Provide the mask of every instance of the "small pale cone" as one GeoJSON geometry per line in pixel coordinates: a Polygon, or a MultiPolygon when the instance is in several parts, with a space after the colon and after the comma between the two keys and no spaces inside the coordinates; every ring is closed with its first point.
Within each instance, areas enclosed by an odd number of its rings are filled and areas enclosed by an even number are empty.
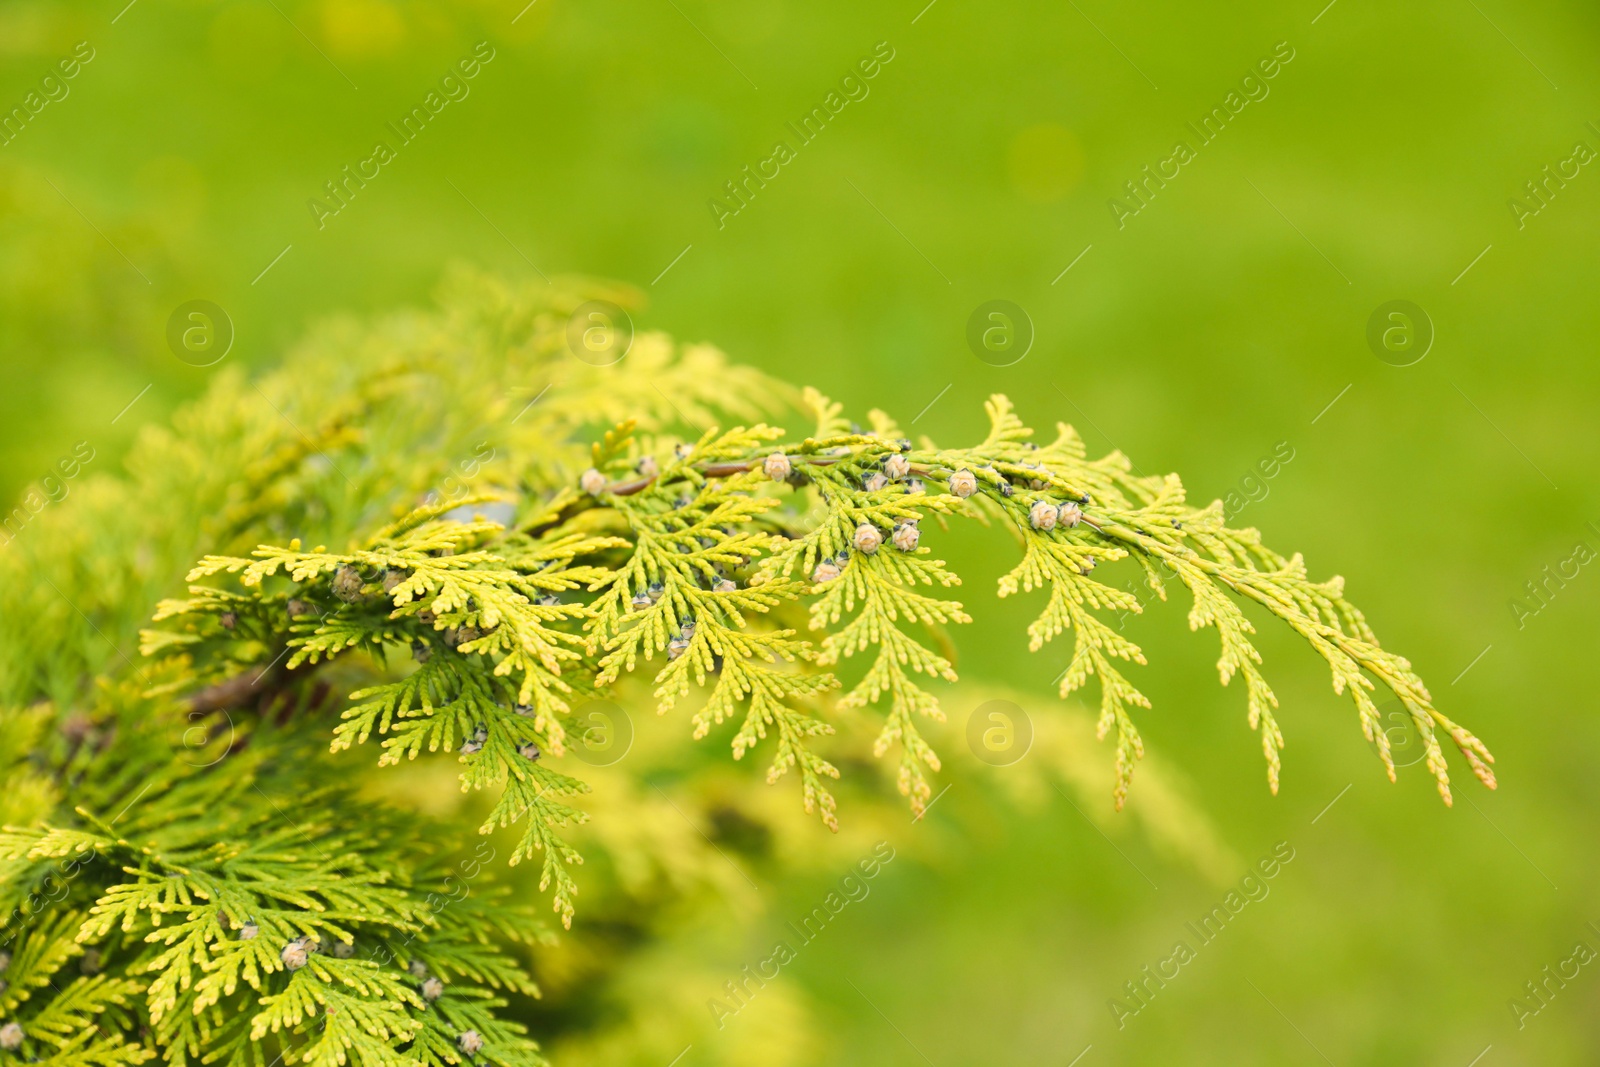
{"type": "Polygon", "coordinates": [[[1053,529],[1057,522],[1057,507],[1046,501],[1041,500],[1035,502],[1030,509],[1029,517],[1031,525],[1035,528],[1046,531],[1053,529]]]}
{"type": "Polygon", "coordinates": [[[976,477],[970,470],[962,469],[951,474],[948,481],[950,491],[956,496],[962,498],[967,498],[975,493],[978,485],[976,477]]]}
{"type": "Polygon", "coordinates": [[[580,478],[580,487],[586,494],[597,495],[604,491],[607,481],[604,475],[596,469],[590,468],[583,473],[580,478]]]}
{"type": "Polygon", "coordinates": [[[362,578],[356,569],[348,565],[342,565],[336,570],[332,585],[333,592],[341,599],[349,601],[357,598],[363,585],[362,578]]]}
{"type": "Polygon", "coordinates": [[[886,475],[880,472],[872,472],[865,477],[864,482],[864,488],[868,491],[877,491],[883,489],[888,485],[889,481],[886,475]]]}
{"type": "Polygon", "coordinates": [[[914,524],[908,523],[897,527],[893,533],[892,538],[895,547],[903,552],[910,552],[915,550],[918,544],[920,535],[919,528],[914,524]]]}
{"type": "Polygon", "coordinates": [[[483,1048],[483,1038],[476,1030],[467,1030],[460,1034],[458,1040],[458,1046],[462,1052],[470,1056],[476,1055],[483,1048]]]}
{"type": "Polygon", "coordinates": [[[813,582],[820,584],[836,579],[841,573],[840,568],[831,561],[824,561],[815,568],[812,578],[813,582]]]}
{"type": "Polygon", "coordinates": [[[767,477],[775,481],[781,481],[787,478],[792,470],[792,466],[787,456],[781,452],[774,452],[766,457],[763,463],[762,468],[767,477]]]}
{"type": "Polygon", "coordinates": [[[1082,511],[1076,502],[1069,501],[1059,506],[1057,520],[1061,525],[1068,528],[1075,527],[1082,519],[1082,511]]]}
{"type": "Polygon", "coordinates": [[[910,471],[910,463],[903,455],[895,454],[887,458],[884,465],[884,473],[891,480],[898,481],[906,477],[910,471]]]}
{"type": "Polygon", "coordinates": [[[876,553],[883,540],[882,532],[872,525],[864,523],[856,529],[853,540],[854,546],[857,550],[869,555],[876,553]]]}

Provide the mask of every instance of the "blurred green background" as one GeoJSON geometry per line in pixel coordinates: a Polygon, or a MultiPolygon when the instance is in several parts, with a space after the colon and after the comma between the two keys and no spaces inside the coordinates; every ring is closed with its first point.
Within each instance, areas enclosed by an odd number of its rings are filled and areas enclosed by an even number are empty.
{"type": "MultiPolygon", "coordinates": [[[[81,40],[94,56],[0,153],[0,483],[7,509],[81,440],[109,470],[137,431],[203,390],[214,370],[184,365],[165,345],[168,314],[196,297],[226,308],[237,334],[228,361],[266,368],[319,316],[423,302],[450,262],[463,259],[514,275],[582,274],[632,282],[650,296],[639,324],[720,345],[732,356],[955,443],[982,432],[982,398],[1005,390],[1033,425],[1074,422],[1095,450],[1124,449],[1142,472],[1179,470],[1195,500],[1231,493],[1283,442],[1293,453],[1239,516],[1322,574],[1340,573],[1384,640],[1413,658],[1446,712],[1476,730],[1498,755],[1501,789],[1488,795],[1455,763],[1456,807],[1443,808],[1420,765],[1391,786],[1317,659],[1279,629],[1263,635],[1288,741],[1282,794],[1271,797],[1239,692],[1215,686],[1213,635],[1187,636],[1180,602],[1129,624],[1153,662],[1136,677],[1156,703],[1141,721],[1147,744],[1189,773],[1197,801],[1247,863],[1288,841],[1296,858],[1218,939],[1119,1031],[1107,1006],[1227,890],[1123,837],[1115,848],[1064,802],[1022,821],[988,822],[953,789],[927,818],[964,826],[936,865],[899,864],[780,980],[800,982],[829,1025],[825,1064],[1540,1064],[1600,1062],[1600,968],[1587,966],[1521,1027],[1507,1002],[1584,942],[1600,948],[1593,703],[1600,580],[1585,569],[1533,602],[1525,590],[1585,541],[1600,550],[1596,436],[1600,173],[1568,161],[1577,143],[1600,149],[1593,5],[1444,0],[1396,8],[1368,3],[1195,5],[898,3],[709,5],[702,0],[408,2],[404,0],[9,1],[0,6],[0,106],[18,106],[81,40]],[[481,40],[495,58],[320,231],[306,202],[359,160],[481,40]],[[997,297],[1025,308],[1037,337],[1020,363],[989,366],[964,341],[971,311],[997,297]],[[1397,368],[1368,348],[1368,317],[1395,298],[1421,306],[1436,336],[1421,362],[1397,368]],[[788,130],[882,41],[894,57],[809,145],[788,130]],[[721,229],[707,202],[782,139],[796,156],[721,229]],[[1198,154],[1121,229],[1108,202],[1183,139],[1198,154]],[[1294,55],[1209,145],[1189,130],[1277,48],[1294,55]],[[1545,166],[1578,174],[1528,197],[1545,166]]],[[[961,531],[954,554],[976,623],[959,634],[964,674],[1038,694],[1030,713],[1048,716],[1063,650],[1026,653],[1026,607],[988,595],[1003,567],[980,532],[961,531]]],[[[797,883],[777,911],[805,911],[819,887],[797,883]]]]}

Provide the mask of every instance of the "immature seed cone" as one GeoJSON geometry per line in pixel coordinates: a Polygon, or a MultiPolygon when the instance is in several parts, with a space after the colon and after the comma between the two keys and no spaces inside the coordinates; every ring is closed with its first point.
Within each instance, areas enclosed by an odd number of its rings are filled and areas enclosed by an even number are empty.
{"type": "Polygon", "coordinates": [[[9,1051],[15,1051],[20,1047],[25,1035],[22,1026],[14,1021],[0,1027],[0,1048],[9,1051]]]}
{"type": "Polygon", "coordinates": [[[968,498],[976,492],[978,485],[976,477],[970,470],[962,469],[951,474],[948,481],[949,490],[959,498],[968,498]]]}
{"type": "Polygon", "coordinates": [[[443,994],[444,988],[443,982],[438,977],[430,977],[421,985],[421,992],[425,999],[431,1002],[437,1000],[443,994]]]}
{"type": "Polygon", "coordinates": [[[1029,516],[1030,523],[1034,528],[1047,531],[1053,529],[1057,522],[1057,510],[1056,506],[1047,501],[1041,500],[1035,502],[1030,509],[1029,516]]]}
{"type": "Polygon", "coordinates": [[[308,948],[304,939],[289,942],[282,950],[279,957],[288,970],[296,970],[302,967],[307,963],[309,956],[308,948]]]}
{"type": "Polygon", "coordinates": [[[792,466],[787,456],[781,452],[774,452],[766,457],[763,463],[762,468],[767,477],[775,481],[785,480],[791,474],[792,466]]]}
{"type": "Polygon", "coordinates": [[[860,552],[870,555],[877,551],[883,540],[883,535],[878,528],[869,523],[863,523],[856,529],[853,539],[854,547],[860,552]]]}
{"type": "Polygon", "coordinates": [[[889,480],[883,472],[871,472],[863,479],[864,487],[867,491],[876,491],[885,488],[888,484],[889,480]]]}
{"type": "Polygon", "coordinates": [[[467,1030],[460,1034],[458,1040],[458,1046],[462,1052],[469,1056],[474,1056],[482,1049],[484,1041],[481,1035],[476,1030],[467,1030]]]}
{"type": "Polygon", "coordinates": [[[1061,525],[1068,528],[1075,527],[1083,518],[1082,511],[1076,502],[1069,501],[1059,506],[1057,520],[1061,525]]]}
{"type": "Polygon", "coordinates": [[[815,568],[812,578],[813,582],[819,584],[833,580],[840,577],[841,571],[837,564],[831,561],[824,561],[815,568]]]}
{"type": "Polygon", "coordinates": [[[906,477],[910,471],[910,464],[906,457],[898,453],[889,456],[884,462],[884,473],[889,479],[898,481],[906,477]]]}
{"type": "Polygon", "coordinates": [[[596,469],[591,468],[583,472],[580,478],[580,487],[586,494],[597,495],[604,491],[607,481],[605,475],[596,469]]]}
{"type": "Polygon", "coordinates": [[[332,589],[335,595],[347,602],[355,601],[359,596],[363,585],[362,577],[355,568],[347,564],[338,566],[332,582],[332,589]]]}
{"type": "Polygon", "coordinates": [[[919,528],[913,523],[906,523],[899,526],[893,531],[892,540],[896,548],[903,552],[911,552],[915,550],[918,544],[920,535],[919,528]]]}

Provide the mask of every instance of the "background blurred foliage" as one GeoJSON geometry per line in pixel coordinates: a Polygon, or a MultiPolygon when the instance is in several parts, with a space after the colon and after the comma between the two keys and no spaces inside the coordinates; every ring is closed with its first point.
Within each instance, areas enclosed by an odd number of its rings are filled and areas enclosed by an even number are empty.
{"type": "MultiPolygon", "coordinates": [[[[136,433],[203,389],[217,370],[185,367],[164,348],[163,325],[178,302],[201,296],[227,307],[239,334],[227,362],[266,367],[317,317],[422,301],[451,260],[620,279],[651,294],[640,323],[720,344],[734,357],[909,421],[950,384],[915,428],[950,441],[980,429],[982,396],[1003,388],[1030,422],[1074,421],[1094,448],[1122,447],[1143,470],[1180,469],[1195,498],[1223,495],[1281,440],[1297,455],[1244,514],[1277,544],[1302,547],[1314,571],[1343,573],[1385,642],[1411,655],[1451,713],[1486,738],[1500,759],[1501,792],[1444,811],[1421,773],[1391,787],[1312,660],[1282,634],[1264,635],[1288,738],[1283,795],[1269,798],[1236,692],[1215,690],[1206,642],[1185,641],[1177,605],[1129,624],[1164,668],[1140,674],[1157,706],[1142,724],[1150,747],[1191,771],[1195,796],[1243,863],[1287,839],[1300,851],[1272,890],[1120,1034],[1103,1004],[1215,901],[1215,884],[1133,842],[1121,843],[1158,891],[1059,799],[1028,818],[990,817],[955,788],[926,820],[946,837],[878,881],[872,898],[784,974],[809,996],[829,1038],[808,1062],[922,1062],[885,1016],[937,1064],[1085,1060],[1081,1062],[1316,1063],[1297,1027],[1334,1062],[1467,1064],[1580,1062],[1600,1051],[1600,981],[1586,971],[1520,1032],[1505,1005],[1596,920],[1594,578],[1585,571],[1520,631],[1508,605],[1597,520],[1595,231],[1600,180],[1586,169],[1519,232],[1505,202],[1580,140],[1600,146],[1594,8],[1570,4],[1240,5],[1229,8],[878,3],[834,7],[541,0],[450,4],[378,0],[20,3],[0,5],[0,101],[10,106],[80,39],[98,55],[0,157],[0,482],[8,503],[82,439],[109,470],[136,433]],[[480,39],[499,56],[339,217],[317,232],[304,204],[480,39]],[[1298,51],[1273,86],[1119,233],[1105,204],[1282,39],[1298,51]],[[883,39],[897,58],[720,232],[704,204],[883,39]],[[1039,329],[1033,353],[1010,369],[979,363],[961,340],[972,307],[997,295],[1023,304],[1039,329]],[[1428,309],[1439,335],[1424,362],[1396,369],[1374,359],[1362,337],[1372,308],[1401,296],[1428,309]]],[[[963,674],[1028,692],[1037,719],[1061,662],[1024,653],[1025,607],[969,596],[976,624],[960,634],[963,674]]],[[[1002,570],[967,530],[951,560],[978,590],[1002,570]]],[[[807,908],[829,875],[797,876],[775,910],[807,908]]],[[[687,990],[696,954],[663,949],[661,966],[687,990]]]]}

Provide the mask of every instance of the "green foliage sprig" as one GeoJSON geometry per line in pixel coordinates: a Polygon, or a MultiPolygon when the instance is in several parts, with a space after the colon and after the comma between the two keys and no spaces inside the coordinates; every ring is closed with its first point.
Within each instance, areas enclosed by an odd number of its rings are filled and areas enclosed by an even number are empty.
{"type": "MultiPolygon", "coordinates": [[[[1017,560],[998,592],[1043,599],[1028,635],[1034,649],[1070,630],[1075,644],[1062,695],[1099,681],[1101,737],[1116,736],[1112,794],[1121,805],[1142,746],[1134,720],[1147,701],[1128,676],[1144,654],[1106,620],[1185,586],[1192,625],[1218,628],[1223,682],[1240,673],[1276,788],[1281,740],[1246,605],[1282,618],[1324,657],[1394,777],[1371,693],[1391,687],[1414,718],[1447,803],[1443,729],[1490,786],[1489,753],[1437,709],[1409,665],[1381,648],[1336,581],[1311,583],[1301,560],[1267,551],[1253,530],[1228,530],[1217,506],[1189,508],[1177,478],[1137,478],[1119,453],[1093,460],[1068,426],[1039,447],[1002,397],[989,401],[990,433],[969,449],[911,440],[881,411],[854,427],[832,400],[807,392],[812,432],[796,437],[769,425],[797,394],[709,348],[642,332],[622,365],[593,368],[565,351],[565,321],[586,299],[633,299],[595,285],[516,285],[466,272],[450,280],[438,311],[324,326],[277,371],[254,382],[223,369],[204,400],[142,434],[121,479],[93,475],[0,554],[0,714],[0,1061],[106,1067],[161,1058],[178,1065],[542,1063],[523,1026],[546,934],[511,890],[530,868],[565,924],[576,914],[578,839],[596,862],[581,884],[636,887],[585,906],[641,935],[637,950],[582,927],[564,936],[606,976],[627,1020],[610,1029],[569,1017],[564,1037],[632,1061],[635,1020],[672,1029],[682,1015],[654,995],[675,918],[646,933],[642,914],[676,917],[687,895],[726,926],[725,894],[746,887],[719,844],[666,791],[702,797],[707,827],[729,802],[724,775],[688,752],[576,774],[568,755],[581,704],[600,695],[689,712],[694,734],[765,756],[768,782],[796,772],[804,806],[839,827],[838,789],[859,822],[885,816],[873,776],[839,771],[867,765],[859,709],[880,710],[873,749],[918,814],[931,800],[941,702],[956,674],[959,576],[934,554],[946,522],[971,517],[1015,539],[1017,560]],[[459,810],[437,812],[438,752],[452,753],[463,791],[459,810]],[[1101,569],[1132,557],[1152,596],[1117,588],[1101,569]],[[138,660],[125,643],[156,607],[138,660]]],[[[1209,855],[1203,826],[1153,770],[1145,772],[1136,816],[1168,841],[1209,855]]],[[[1077,708],[1036,731],[1058,764],[986,781],[998,787],[1063,773],[1081,790],[1107,775],[1078,761],[1077,708]]],[[[731,818],[788,835],[778,853],[810,856],[801,827],[741,785],[731,818]]]]}
{"type": "Polygon", "coordinates": [[[807,390],[816,430],[798,441],[767,425],[707,430],[693,441],[646,443],[623,421],[591,446],[591,465],[573,485],[552,490],[520,524],[452,520],[442,505],[421,509],[346,554],[262,546],[251,557],[206,557],[190,581],[237,573],[242,592],[196,584],[188,600],[163,603],[157,618],[190,617],[189,634],[150,634],[150,651],[238,640],[214,621],[246,599],[257,616],[276,610],[292,668],[358,650],[380,661],[410,651],[415,673],[354,693],[332,743],[337,750],[383,734],[384,763],[438,749],[460,750],[463,789],[499,788],[502,796],[482,830],[526,820],[514,861],[544,852],[542,888],[554,887],[555,907],[570,921],[576,887],[563,865],[582,861],[557,831],[583,814],[559,799],[587,787],[519,751],[562,753],[572,695],[596,695],[650,661],[660,713],[703,691],[693,722],[697,739],[730,718],[740,723],[730,742],[735,759],[773,739],[768,782],[798,771],[805,808],[837,828],[836,802],[826,783],[840,773],[814,746],[831,731],[822,698],[841,683],[827,667],[869,651],[873,662],[837,705],[886,706],[877,754],[899,747],[897,785],[920,814],[940,762],[920,723],[945,717],[927,679],[956,679],[944,626],[969,621],[960,603],[940,594],[960,581],[920,540],[924,517],[975,516],[1012,531],[1021,557],[999,583],[999,596],[1045,590],[1045,606],[1027,630],[1033,650],[1070,630],[1075,646],[1058,688],[1063,698],[1097,679],[1100,697],[1099,735],[1115,737],[1115,803],[1121,808],[1143,747],[1134,712],[1151,704],[1124,671],[1145,654],[1103,616],[1143,610],[1141,597],[1099,579],[1098,568],[1132,558],[1158,600],[1174,576],[1191,595],[1190,627],[1217,629],[1221,682],[1244,677],[1248,722],[1260,735],[1271,790],[1278,789],[1284,741],[1243,602],[1255,602],[1299,633],[1328,663],[1335,692],[1348,693],[1392,780],[1395,771],[1372,692],[1390,688],[1411,715],[1442,798],[1453,799],[1438,731],[1447,732],[1482,782],[1493,788],[1492,757],[1479,739],[1441,713],[1408,661],[1383,649],[1337,578],[1314,583],[1299,556],[1284,557],[1263,546],[1256,530],[1227,528],[1219,504],[1191,508],[1177,476],[1137,477],[1119,452],[1093,461],[1072,427],[1058,423],[1055,440],[1039,446],[1002,395],[988,400],[989,434],[975,447],[952,449],[905,439],[887,414],[872,412],[870,431],[843,422],[838,404],[807,390]],[[806,606],[819,644],[769,620],[789,605],[806,606]],[[294,621],[296,603],[317,605],[316,621],[294,621]]]}
{"type": "MultiPolygon", "coordinates": [[[[507,902],[505,887],[465,886],[452,876],[425,824],[364,803],[343,783],[306,790],[293,774],[310,752],[266,725],[188,746],[170,743],[186,717],[170,698],[145,697],[137,711],[116,719],[117,749],[95,745],[73,761],[80,779],[76,826],[6,827],[0,834],[1,907],[24,920],[9,949],[0,1015],[14,1021],[16,1044],[4,1050],[62,1067],[142,1063],[161,1053],[171,1063],[265,1067],[276,1058],[316,1065],[403,1063],[443,1067],[461,1062],[462,1042],[481,1045],[483,1059],[509,1067],[538,1067],[545,1062],[522,1026],[495,1017],[505,992],[530,996],[537,992],[524,970],[496,945],[544,937],[527,908],[507,902]],[[353,824],[329,818],[335,811],[363,813],[353,824]],[[227,774],[207,773],[226,759],[227,774]],[[174,749],[196,758],[172,761],[174,749]]],[[[176,659],[151,680],[170,683],[176,659]]]]}

